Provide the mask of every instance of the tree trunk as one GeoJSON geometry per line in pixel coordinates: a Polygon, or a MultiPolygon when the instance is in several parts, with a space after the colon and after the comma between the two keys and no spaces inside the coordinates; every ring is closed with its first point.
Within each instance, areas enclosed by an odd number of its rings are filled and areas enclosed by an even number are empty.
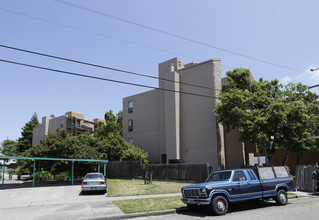
{"type": "Polygon", "coordinates": [[[286,150],[285,157],[283,161],[283,166],[287,166],[285,165],[287,164],[290,151],[290,150],[288,147],[286,150]]]}
{"type": "Polygon", "coordinates": [[[264,145],[263,146],[263,153],[265,157],[266,161],[266,162],[267,167],[270,163],[271,159],[271,154],[269,154],[269,152],[270,144],[266,144],[264,145]]]}
{"type": "Polygon", "coordinates": [[[303,154],[299,152],[297,152],[297,164],[300,165],[302,164],[300,164],[303,154]]]}

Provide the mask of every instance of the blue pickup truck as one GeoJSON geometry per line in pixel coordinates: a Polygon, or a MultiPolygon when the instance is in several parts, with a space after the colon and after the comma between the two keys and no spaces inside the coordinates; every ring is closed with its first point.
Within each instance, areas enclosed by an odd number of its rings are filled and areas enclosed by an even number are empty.
{"type": "Polygon", "coordinates": [[[256,167],[253,169],[246,169],[224,170],[211,173],[205,182],[200,184],[186,186],[181,189],[183,197],[182,200],[191,210],[197,210],[202,206],[209,206],[214,214],[221,215],[227,213],[228,208],[228,204],[236,202],[252,200],[252,201],[262,199],[274,199],[278,205],[286,205],[288,201],[287,191],[295,191],[295,184],[293,179],[290,175],[289,172],[285,166],[276,166],[272,167],[256,167]]]}

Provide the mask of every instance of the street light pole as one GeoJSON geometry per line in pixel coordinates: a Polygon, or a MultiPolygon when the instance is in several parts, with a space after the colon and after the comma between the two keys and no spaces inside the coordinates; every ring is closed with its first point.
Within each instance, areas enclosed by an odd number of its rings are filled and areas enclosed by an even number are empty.
{"type": "MultiPolygon", "coordinates": [[[[316,85],[308,87],[308,89],[311,89],[319,86],[319,84],[316,85]]],[[[319,70],[319,68],[314,68],[316,69],[310,69],[310,71],[315,71],[319,70]]]]}

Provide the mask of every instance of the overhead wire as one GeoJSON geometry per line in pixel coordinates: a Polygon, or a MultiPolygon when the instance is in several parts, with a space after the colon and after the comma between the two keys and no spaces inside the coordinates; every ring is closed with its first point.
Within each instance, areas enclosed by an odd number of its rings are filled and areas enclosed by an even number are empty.
{"type": "Polygon", "coordinates": [[[87,33],[101,37],[103,37],[118,41],[119,41],[130,44],[147,48],[154,50],[160,51],[166,53],[178,55],[178,56],[188,58],[194,60],[200,61],[204,61],[204,60],[193,57],[183,54],[178,53],[174,51],[166,50],[164,49],[151,46],[136,42],[116,37],[96,32],[85,29],[72,26],[60,23],[50,20],[19,12],[3,8],[0,7],[0,11],[1,10],[14,14],[25,17],[30,18],[44,22],[51,24],[52,24],[66,28],[87,33]]]}
{"type": "Polygon", "coordinates": [[[159,90],[165,91],[178,93],[196,96],[201,97],[216,99],[219,99],[219,97],[192,93],[179,91],[170,89],[160,88],[152,86],[134,83],[124,81],[116,80],[94,76],[78,73],[67,71],[61,70],[45,67],[34,65],[19,62],[2,59],[0,59],[0,62],[2,62],[23,66],[28,67],[45,70],[49,71],[56,72],[68,75],[76,76],[94,79],[99,80],[108,81],[110,82],[124,84],[134,86],[159,90]]]}
{"type": "Polygon", "coordinates": [[[102,16],[126,23],[156,32],[173,37],[180,39],[200,45],[208,47],[224,52],[238,56],[248,59],[256,61],[262,63],[270,65],[289,70],[296,72],[302,72],[301,70],[295,69],[288,66],[283,65],[275,63],[261,59],[250,56],[230,50],[219,47],[206,43],[196,40],[191,39],[183,36],[166,31],[162,30],[149,26],[135,22],[131,21],[121,18],[102,12],[88,8],[62,0],[54,0],[57,2],[76,8],[96,14],[102,16]]]}
{"type": "MultiPolygon", "coordinates": [[[[51,24],[63,27],[69,29],[91,34],[96,36],[103,37],[122,42],[134,45],[139,46],[158,51],[162,52],[176,55],[180,57],[183,57],[199,61],[204,61],[204,60],[196,58],[186,55],[178,53],[177,52],[163,49],[136,42],[108,35],[101,33],[96,32],[85,29],[72,26],[60,23],[50,20],[19,12],[3,8],[0,7],[0,10],[6,11],[6,12],[10,13],[29,18],[37,20],[51,24]]],[[[228,65],[222,64],[221,64],[222,67],[226,67],[232,69],[236,68],[228,65]]]]}
{"type": "Polygon", "coordinates": [[[70,62],[86,65],[110,70],[124,73],[134,75],[160,80],[165,81],[181,84],[195,87],[207,89],[212,90],[219,90],[213,88],[194,84],[177,81],[164,78],[160,77],[157,77],[149,75],[139,73],[120,69],[106,66],[102,65],[95,64],[77,60],[72,59],[53,55],[38,52],[19,48],[6,45],[0,44],[0,47],[4,48],[18,51],[37,55],[52,58],[70,62]]]}

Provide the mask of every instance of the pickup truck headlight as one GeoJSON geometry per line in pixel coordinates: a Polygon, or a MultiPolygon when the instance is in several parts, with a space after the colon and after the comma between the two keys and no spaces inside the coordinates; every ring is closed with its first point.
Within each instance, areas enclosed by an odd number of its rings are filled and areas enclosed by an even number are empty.
{"type": "Polygon", "coordinates": [[[205,197],[207,197],[206,189],[205,188],[201,188],[200,190],[199,188],[200,194],[200,196],[205,197]]]}

